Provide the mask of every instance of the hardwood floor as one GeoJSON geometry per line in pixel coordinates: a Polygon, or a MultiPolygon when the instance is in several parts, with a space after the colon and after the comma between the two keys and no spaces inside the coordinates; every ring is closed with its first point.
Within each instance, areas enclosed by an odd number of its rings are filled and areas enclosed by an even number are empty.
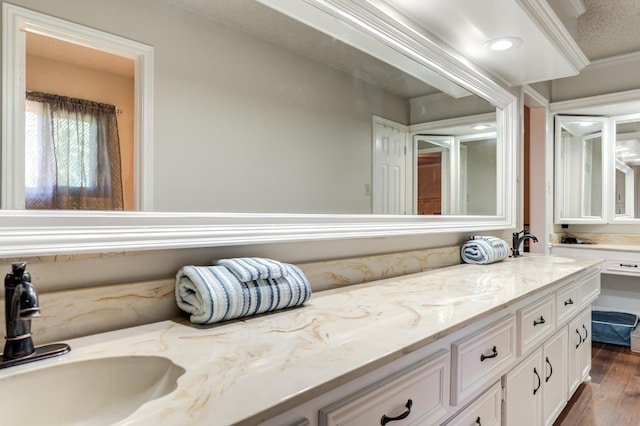
{"type": "Polygon", "coordinates": [[[640,426],[640,353],[633,352],[627,347],[606,344],[594,342],[592,346],[592,356],[591,383],[582,383],[553,426],[640,426]]]}

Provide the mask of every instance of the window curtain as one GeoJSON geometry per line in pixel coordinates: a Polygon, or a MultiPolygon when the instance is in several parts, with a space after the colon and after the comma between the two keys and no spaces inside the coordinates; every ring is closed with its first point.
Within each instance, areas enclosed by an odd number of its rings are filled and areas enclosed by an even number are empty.
{"type": "Polygon", "coordinates": [[[37,92],[28,92],[26,96],[25,201],[26,209],[77,209],[100,210],[123,210],[123,203],[120,148],[115,106],[79,99],[37,92]]]}

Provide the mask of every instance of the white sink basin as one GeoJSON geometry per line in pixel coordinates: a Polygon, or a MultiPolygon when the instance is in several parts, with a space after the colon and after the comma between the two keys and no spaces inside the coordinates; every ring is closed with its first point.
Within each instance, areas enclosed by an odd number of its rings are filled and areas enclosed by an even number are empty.
{"type": "Polygon", "coordinates": [[[0,412],[2,416],[2,424],[45,425],[107,425],[126,418],[142,405],[147,402],[165,395],[175,389],[177,379],[186,371],[166,358],[153,356],[125,356],[121,357],[101,358],[62,364],[31,371],[21,372],[0,378],[0,412]]]}

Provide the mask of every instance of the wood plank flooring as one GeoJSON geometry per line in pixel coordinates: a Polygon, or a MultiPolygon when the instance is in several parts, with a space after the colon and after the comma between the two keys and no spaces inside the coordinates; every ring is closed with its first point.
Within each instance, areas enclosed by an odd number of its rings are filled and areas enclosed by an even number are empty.
{"type": "Polygon", "coordinates": [[[582,383],[553,426],[640,426],[640,353],[634,353],[627,347],[606,344],[594,342],[592,346],[592,356],[591,383],[582,383]]]}

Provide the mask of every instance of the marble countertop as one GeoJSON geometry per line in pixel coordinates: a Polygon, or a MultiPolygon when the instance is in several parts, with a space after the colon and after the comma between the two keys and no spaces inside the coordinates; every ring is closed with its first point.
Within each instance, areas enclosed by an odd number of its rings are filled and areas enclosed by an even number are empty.
{"type": "Polygon", "coordinates": [[[138,355],[161,355],[187,370],[178,381],[178,388],[169,394],[146,404],[119,424],[185,425],[208,424],[253,424],[281,413],[478,320],[602,261],[597,259],[529,255],[490,265],[462,265],[316,293],[305,306],[251,318],[197,328],[186,322],[166,321],[70,340],[72,351],[64,356],[0,371],[0,378],[37,368],[99,357],[138,355]]]}
{"type": "Polygon", "coordinates": [[[553,244],[553,247],[559,247],[571,249],[599,250],[613,251],[628,252],[640,252],[640,246],[636,244],[626,243],[607,243],[585,244],[565,244],[559,243],[557,244],[553,244]]]}

